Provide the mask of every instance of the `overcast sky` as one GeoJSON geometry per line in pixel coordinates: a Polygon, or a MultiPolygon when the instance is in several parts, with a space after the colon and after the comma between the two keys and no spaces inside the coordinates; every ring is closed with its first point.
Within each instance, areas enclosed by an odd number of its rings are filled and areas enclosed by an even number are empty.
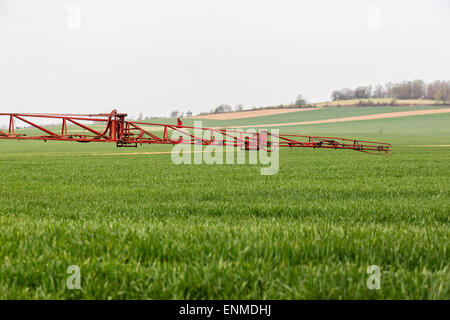
{"type": "Polygon", "coordinates": [[[255,106],[266,106],[290,103],[301,93],[311,102],[328,100],[333,89],[421,78],[426,81],[450,78],[450,0],[365,1],[239,0],[148,0],[144,1],[132,0],[71,0],[0,0],[0,112],[30,112],[87,113],[108,112],[115,107],[134,116],[141,112],[147,116],[167,116],[174,110],[199,112],[209,110],[220,104],[255,106]]]}

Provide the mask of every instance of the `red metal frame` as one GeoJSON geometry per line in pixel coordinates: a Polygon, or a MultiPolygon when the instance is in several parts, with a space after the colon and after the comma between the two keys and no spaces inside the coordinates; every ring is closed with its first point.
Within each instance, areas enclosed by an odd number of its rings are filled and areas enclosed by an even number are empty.
{"type": "Polygon", "coordinates": [[[139,144],[185,144],[218,145],[240,147],[249,150],[256,150],[263,149],[270,151],[277,147],[296,147],[342,149],[354,150],[368,153],[389,155],[393,148],[389,143],[353,140],[334,137],[325,137],[288,134],[273,134],[264,129],[257,132],[212,128],[199,128],[187,126],[183,126],[179,118],[176,125],[149,123],[125,120],[127,115],[114,110],[108,114],[52,114],[0,113],[0,117],[9,117],[9,125],[8,132],[0,131],[0,139],[60,141],[95,142],[111,142],[116,143],[117,147],[135,147],[139,144]],[[30,120],[36,118],[62,120],[61,132],[57,133],[30,120]],[[47,135],[28,135],[21,133],[16,133],[15,126],[15,119],[25,122],[32,128],[41,131],[47,135]],[[68,133],[68,123],[87,131],[83,133],[68,133]],[[90,124],[84,124],[79,121],[87,121],[93,124],[105,124],[104,131],[99,131],[90,124]],[[146,126],[160,129],[163,133],[159,135],[146,130],[146,126]],[[196,130],[209,131],[209,139],[201,135],[196,135],[196,130]],[[169,139],[169,134],[175,131],[179,133],[179,139],[169,139]]]}

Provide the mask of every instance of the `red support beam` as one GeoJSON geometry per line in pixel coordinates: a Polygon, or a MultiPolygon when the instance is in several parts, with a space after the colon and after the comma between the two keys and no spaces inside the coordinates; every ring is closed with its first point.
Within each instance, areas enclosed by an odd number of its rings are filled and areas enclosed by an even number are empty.
{"type": "Polygon", "coordinates": [[[66,119],[70,122],[90,132],[95,134],[99,137],[103,137],[103,134],[100,132],[82,124],[70,118],[66,118],[63,120],[67,120],[66,119]]]}
{"type": "Polygon", "coordinates": [[[14,132],[14,119],[13,115],[10,116],[9,129],[9,134],[13,135],[13,137],[15,133],[14,132]]]}
{"type": "Polygon", "coordinates": [[[63,118],[62,128],[61,133],[62,136],[66,138],[67,136],[67,123],[66,118],[63,118]]]}
{"type": "MultiPolygon", "coordinates": [[[[129,122],[130,125],[135,128],[139,130],[140,130],[141,134],[144,133],[156,140],[161,140],[161,138],[145,130],[141,127],[138,126],[132,122],[129,122]]],[[[143,137],[141,136],[140,136],[141,138],[143,137]]]]}
{"type": "Polygon", "coordinates": [[[34,123],[21,117],[17,115],[12,115],[16,118],[38,129],[51,135],[56,137],[59,136],[55,133],[49,130],[34,123]]]}

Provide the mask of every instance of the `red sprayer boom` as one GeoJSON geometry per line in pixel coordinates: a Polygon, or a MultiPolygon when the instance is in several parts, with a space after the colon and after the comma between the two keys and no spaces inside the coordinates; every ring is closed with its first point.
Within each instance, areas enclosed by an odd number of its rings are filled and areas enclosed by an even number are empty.
{"type": "Polygon", "coordinates": [[[392,150],[391,144],[379,142],[362,141],[331,137],[308,136],[289,134],[274,134],[264,130],[252,132],[239,130],[212,128],[200,128],[184,126],[179,118],[176,125],[150,123],[124,120],[127,115],[114,110],[108,114],[50,114],[0,113],[0,117],[9,117],[9,131],[0,131],[0,139],[60,141],[95,142],[109,142],[116,143],[117,147],[135,147],[139,144],[193,144],[208,145],[215,144],[219,145],[239,147],[251,150],[265,149],[270,150],[277,147],[300,147],[315,148],[348,149],[369,153],[389,155],[392,150]],[[51,119],[61,121],[61,128],[56,132],[36,123],[36,119],[51,119]],[[27,124],[29,129],[36,129],[27,134],[23,133],[17,133],[15,129],[15,123],[18,119],[27,124]],[[82,133],[75,133],[71,131],[74,126],[84,130],[82,133]],[[171,139],[172,135],[175,131],[179,134],[177,139],[171,139]],[[205,131],[209,132],[208,138],[205,138],[205,131]]]}

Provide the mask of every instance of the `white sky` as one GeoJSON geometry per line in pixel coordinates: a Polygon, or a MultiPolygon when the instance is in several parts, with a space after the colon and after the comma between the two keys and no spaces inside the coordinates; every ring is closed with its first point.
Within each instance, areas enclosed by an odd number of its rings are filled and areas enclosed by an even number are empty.
{"type": "Polygon", "coordinates": [[[174,110],[199,112],[209,110],[222,103],[233,105],[266,106],[292,102],[301,93],[311,101],[328,100],[332,90],[336,89],[419,78],[428,81],[450,78],[450,0],[371,1],[229,0],[149,0],[145,1],[133,0],[71,0],[0,0],[0,112],[34,112],[89,113],[108,112],[115,107],[134,116],[141,112],[148,116],[167,116],[174,110]]]}

